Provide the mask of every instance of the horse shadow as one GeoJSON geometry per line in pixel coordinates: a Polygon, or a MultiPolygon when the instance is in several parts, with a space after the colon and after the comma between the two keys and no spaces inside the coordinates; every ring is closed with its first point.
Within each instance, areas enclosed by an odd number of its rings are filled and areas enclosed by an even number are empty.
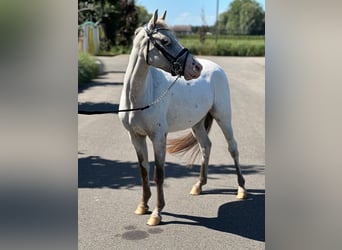
{"type": "MultiPolygon", "coordinates": [[[[240,236],[259,241],[265,241],[265,190],[261,189],[248,189],[248,200],[238,200],[221,205],[218,210],[217,217],[213,218],[173,213],[165,211],[163,214],[176,218],[174,220],[161,222],[164,224],[180,224],[198,226],[204,227],[222,232],[235,234],[240,236]]],[[[79,152],[78,169],[78,188],[103,188],[122,189],[120,188],[130,189],[141,185],[138,164],[137,162],[131,162],[105,159],[98,156],[89,156],[83,157],[82,152],[79,152]]],[[[199,166],[195,166],[189,169],[182,165],[166,162],[165,167],[165,172],[166,178],[179,178],[192,177],[197,178],[199,175],[199,166]]],[[[210,174],[235,174],[235,167],[232,165],[210,165],[207,178],[211,179],[210,174]]],[[[203,191],[203,195],[217,195],[226,194],[236,196],[236,189],[222,189],[211,189],[203,191]]],[[[246,165],[241,165],[244,175],[257,174],[264,171],[264,166],[246,165]]],[[[150,180],[153,180],[153,171],[150,171],[150,180]]],[[[152,187],[155,183],[151,181],[152,187]]],[[[153,162],[151,162],[151,167],[153,166],[153,162]]]]}
{"type": "MultiPolygon", "coordinates": [[[[111,82],[101,80],[103,79],[107,79],[107,78],[104,74],[103,76],[99,76],[95,79],[94,79],[89,82],[82,84],[84,85],[78,86],[78,94],[82,93],[91,88],[96,87],[103,86],[101,87],[110,86],[122,86],[123,84],[123,82],[111,82]]],[[[107,74],[106,72],[105,74],[107,74]]]]}
{"type": "MultiPolygon", "coordinates": [[[[232,202],[228,202],[220,206],[216,217],[211,218],[198,216],[179,214],[164,211],[163,214],[177,218],[173,221],[165,221],[161,224],[177,224],[197,226],[204,227],[210,229],[241,236],[250,239],[263,242],[265,241],[265,190],[249,190],[249,195],[247,200],[237,200],[232,202]]],[[[224,189],[211,191],[211,193],[221,192],[226,193],[235,194],[237,190],[229,189],[224,189]]]]}
{"type": "MultiPolygon", "coordinates": [[[[98,156],[88,156],[78,158],[78,188],[111,188],[115,189],[124,188],[130,188],[141,185],[141,181],[139,173],[138,162],[131,162],[105,159],[98,156]]],[[[180,178],[191,177],[198,178],[200,169],[198,165],[193,166],[192,168],[188,168],[182,165],[166,162],[165,165],[165,174],[166,178],[180,178]]],[[[213,174],[220,174],[224,175],[231,174],[236,174],[234,165],[210,165],[208,172],[208,179],[215,179],[209,175],[213,174]]],[[[246,165],[242,165],[243,173],[244,175],[255,174],[263,171],[265,166],[246,165]]],[[[154,185],[153,178],[153,162],[150,162],[151,168],[150,175],[151,185],[154,185]]],[[[210,190],[204,193],[210,194],[210,190]]],[[[78,154],[82,156],[82,153],[78,154]]]]}
{"type": "Polygon", "coordinates": [[[137,163],[129,162],[122,162],[114,160],[109,160],[96,156],[87,156],[89,157],[78,158],[78,187],[81,188],[104,188],[104,187],[116,189],[123,188],[130,188],[135,186],[140,185],[139,171],[137,163]]]}

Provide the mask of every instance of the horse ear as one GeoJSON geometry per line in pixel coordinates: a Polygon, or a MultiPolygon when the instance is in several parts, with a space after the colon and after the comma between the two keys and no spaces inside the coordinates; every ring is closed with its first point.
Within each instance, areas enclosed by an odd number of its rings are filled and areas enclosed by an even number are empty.
{"type": "Polygon", "coordinates": [[[163,15],[162,15],[161,19],[165,21],[166,16],[167,12],[166,10],[165,10],[163,15]]]}
{"type": "Polygon", "coordinates": [[[150,30],[153,30],[155,28],[156,22],[158,18],[158,9],[156,9],[153,16],[152,17],[149,22],[148,26],[150,30]]]}

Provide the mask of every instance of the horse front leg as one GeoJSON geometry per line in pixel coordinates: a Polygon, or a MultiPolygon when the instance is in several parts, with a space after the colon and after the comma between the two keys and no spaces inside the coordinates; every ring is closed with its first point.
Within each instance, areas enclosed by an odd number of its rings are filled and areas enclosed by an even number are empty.
{"type": "Polygon", "coordinates": [[[161,134],[161,133],[151,138],[152,140],[154,151],[155,161],[154,176],[154,180],[156,184],[157,192],[157,201],[156,206],[151,215],[147,223],[148,225],[152,226],[160,224],[162,218],[161,213],[161,212],[165,205],[163,186],[165,173],[164,175],[164,169],[166,149],[166,133],[161,134]]]}
{"type": "Polygon", "coordinates": [[[135,214],[141,215],[147,213],[149,209],[148,205],[148,201],[151,197],[151,193],[149,181],[149,168],[148,155],[146,141],[146,137],[144,136],[140,136],[133,134],[131,134],[131,141],[134,146],[136,151],[139,164],[140,176],[141,176],[142,192],[143,190],[141,202],[138,205],[137,209],[135,210],[135,214]]]}

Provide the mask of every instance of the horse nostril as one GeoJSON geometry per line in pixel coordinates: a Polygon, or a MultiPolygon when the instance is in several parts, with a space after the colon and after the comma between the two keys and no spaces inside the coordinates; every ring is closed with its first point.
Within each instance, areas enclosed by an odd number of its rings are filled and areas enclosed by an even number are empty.
{"type": "Polygon", "coordinates": [[[201,68],[197,63],[193,63],[193,68],[192,66],[193,71],[198,72],[202,71],[201,70],[201,68]]]}
{"type": "Polygon", "coordinates": [[[202,70],[202,68],[198,63],[195,67],[195,68],[197,72],[201,72],[202,70]]]}

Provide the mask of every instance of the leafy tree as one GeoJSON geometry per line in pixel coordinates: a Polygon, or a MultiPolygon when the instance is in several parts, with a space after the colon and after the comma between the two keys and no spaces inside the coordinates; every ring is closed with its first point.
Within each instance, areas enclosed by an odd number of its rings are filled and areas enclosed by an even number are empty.
{"type": "Polygon", "coordinates": [[[219,20],[219,28],[220,32],[228,34],[237,35],[265,35],[265,13],[261,6],[254,0],[234,0],[229,6],[228,10],[220,15],[219,20]]]}
{"type": "Polygon", "coordinates": [[[148,23],[152,16],[152,14],[148,13],[147,9],[143,6],[137,6],[138,16],[138,27],[139,27],[147,23],[148,23]]]}
{"type": "Polygon", "coordinates": [[[226,27],[228,20],[228,11],[221,13],[219,17],[218,24],[219,33],[223,34],[227,34],[226,27]]]}
{"type": "Polygon", "coordinates": [[[79,10],[78,15],[78,23],[81,24],[86,21],[91,21],[101,23],[104,27],[105,32],[107,37],[110,41],[112,45],[127,45],[131,44],[134,32],[137,27],[138,23],[138,10],[136,6],[134,0],[78,0],[78,7],[79,10]]]}
{"type": "Polygon", "coordinates": [[[133,36],[135,31],[138,26],[138,11],[135,5],[134,0],[121,0],[121,11],[120,15],[119,22],[118,21],[119,27],[118,44],[126,46],[131,44],[132,42],[133,36]]]}

